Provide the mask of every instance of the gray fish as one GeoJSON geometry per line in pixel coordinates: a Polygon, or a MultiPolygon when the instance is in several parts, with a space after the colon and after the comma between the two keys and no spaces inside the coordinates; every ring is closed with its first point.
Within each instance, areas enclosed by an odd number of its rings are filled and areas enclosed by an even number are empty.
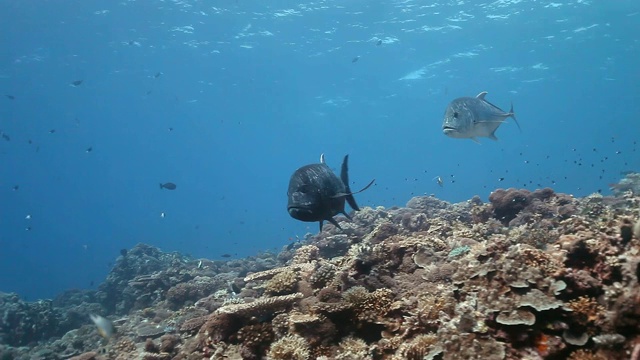
{"type": "Polygon", "coordinates": [[[288,189],[288,203],[287,210],[292,218],[306,222],[320,222],[320,231],[322,231],[323,221],[328,221],[340,229],[340,225],[332,217],[340,213],[351,219],[345,211],[345,200],[353,210],[359,211],[353,195],[367,189],[374,183],[375,179],[358,192],[351,192],[349,187],[348,170],[348,155],[345,156],[342,164],[340,178],[327,166],[324,160],[324,155],[321,155],[320,164],[312,164],[304,166],[296,170],[291,177],[288,189]]]}
{"type": "Polygon", "coordinates": [[[175,190],[177,186],[174,183],[168,182],[163,184],[161,183],[159,184],[160,188],[160,189],[175,190]]]}
{"type": "Polygon", "coordinates": [[[485,100],[486,90],[474,98],[470,97],[463,97],[455,99],[449,104],[445,112],[443,125],[442,126],[444,135],[454,138],[468,138],[478,143],[477,137],[487,137],[493,140],[498,140],[494,133],[498,127],[509,117],[513,118],[520,130],[520,127],[515,116],[512,104],[509,112],[505,112],[498,107],[485,100]]]}

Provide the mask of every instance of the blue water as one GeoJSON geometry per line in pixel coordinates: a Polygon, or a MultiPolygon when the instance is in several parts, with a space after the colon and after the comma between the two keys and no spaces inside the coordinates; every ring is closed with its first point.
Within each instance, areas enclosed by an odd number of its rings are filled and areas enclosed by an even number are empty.
{"type": "Polygon", "coordinates": [[[338,171],[343,154],[349,154],[352,189],[358,189],[376,177],[376,185],[355,197],[361,206],[402,206],[413,196],[430,194],[455,203],[478,195],[485,200],[494,188],[551,186],[557,191],[582,196],[599,191],[608,195],[608,184],[618,181],[622,170],[640,170],[640,120],[640,3],[636,0],[596,1],[467,1],[321,1],[297,4],[289,1],[124,1],[4,1],[0,3],[0,131],[11,139],[0,139],[0,291],[18,293],[30,300],[53,296],[68,288],[95,288],[105,277],[121,249],[143,242],[168,250],[215,259],[226,253],[238,258],[269,250],[277,251],[297,236],[317,231],[317,223],[297,223],[285,212],[288,178],[297,167],[317,161],[323,152],[330,166],[338,171]],[[497,129],[498,143],[484,137],[479,145],[470,140],[448,138],[440,131],[445,107],[455,97],[473,96],[486,89],[488,100],[508,111],[512,101],[523,131],[510,122],[497,129]],[[177,183],[176,191],[159,190],[159,182],[177,183]],[[441,188],[433,179],[439,175],[445,181],[441,188]]]}

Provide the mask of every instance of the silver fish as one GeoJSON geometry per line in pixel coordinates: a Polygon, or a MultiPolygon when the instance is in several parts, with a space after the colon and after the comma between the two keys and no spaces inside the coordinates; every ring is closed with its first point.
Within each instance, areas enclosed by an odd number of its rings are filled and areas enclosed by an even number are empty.
{"type": "Polygon", "coordinates": [[[463,97],[455,99],[449,104],[445,112],[442,128],[445,135],[454,138],[468,138],[478,143],[477,137],[487,137],[493,140],[499,140],[494,134],[498,127],[509,117],[513,118],[520,130],[520,126],[515,116],[512,104],[509,112],[506,112],[484,99],[487,93],[485,90],[475,97],[463,97]]]}
{"type": "Polygon", "coordinates": [[[99,333],[103,338],[108,339],[112,337],[115,333],[115,329],[111,321],[99,315],[94,314],[90,314],[90,317],[96,326],[99,333]]]}

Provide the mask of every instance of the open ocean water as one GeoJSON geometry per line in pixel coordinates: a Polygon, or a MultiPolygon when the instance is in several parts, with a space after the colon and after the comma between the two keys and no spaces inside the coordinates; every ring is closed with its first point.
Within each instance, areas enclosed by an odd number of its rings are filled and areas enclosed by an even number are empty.
{"type": "Polygon", "coordinates": [[[290,174],[301,165],[318,162],[321,152],[337,172],[344,154],[350,154],[351,189],[359,189],[375,177],[376,185],[356,197],[360,206],[402,206],[413,196],[429,194],[453,203],[479,195],[484,201],[495,188],[543,188],[581,196],[596,192],[610,194],[609,184],[617,182],[625,170],[640,170],[640,3],[636,0],[594,1],[318,1],[298,3],[289,1],[8,1],[0,2],[0,285],[1,292],[16,292],[29,300],[51,297],[69,288],[91,289],[101,283],[121,251],[140,242],[202,258],[242,257],[279,249],[299,237],[318,231],[317,223],[303,223],[290,218],[286,210],[286,192],[290,174]],[[522,131],[509,119],[495,133],[500,141],[452,139],[442,133],[443,110],[453,98],[476,95],[488,90],[487,100],[507,111],[512,103],[522,131]],[[176,190],[160,189],[159,183],[175,183],[176,190]]]}

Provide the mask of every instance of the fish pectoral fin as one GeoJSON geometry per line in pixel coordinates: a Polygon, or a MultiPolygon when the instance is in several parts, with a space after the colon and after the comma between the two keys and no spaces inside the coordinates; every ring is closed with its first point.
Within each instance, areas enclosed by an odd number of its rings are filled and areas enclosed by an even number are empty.
{"type": "Polygon", "coordinates": [[[344,211],[342,211],[341,214],[342,214],[348,219],[351,221],[353,221],[351,217],[344,211]]]}
{"type": "Polygon", "coordinates": [[[482,100],[484,100],[484,98],[488,92],[486,91],[484,91],[480,93],[475,97],[482,100]]]}
{"type": "Polygon", "coordinates": [[[498,141],[498,138],[494,135],[496,134],[492,133],[487,137],[495,141],[498,141]]]}
{"type": "Polygon", "coordinates": [[[336,220],[332,218],[328,218],[327,221],[328,221],[339,229],[342,230],[342,229],[336,220]]]}

